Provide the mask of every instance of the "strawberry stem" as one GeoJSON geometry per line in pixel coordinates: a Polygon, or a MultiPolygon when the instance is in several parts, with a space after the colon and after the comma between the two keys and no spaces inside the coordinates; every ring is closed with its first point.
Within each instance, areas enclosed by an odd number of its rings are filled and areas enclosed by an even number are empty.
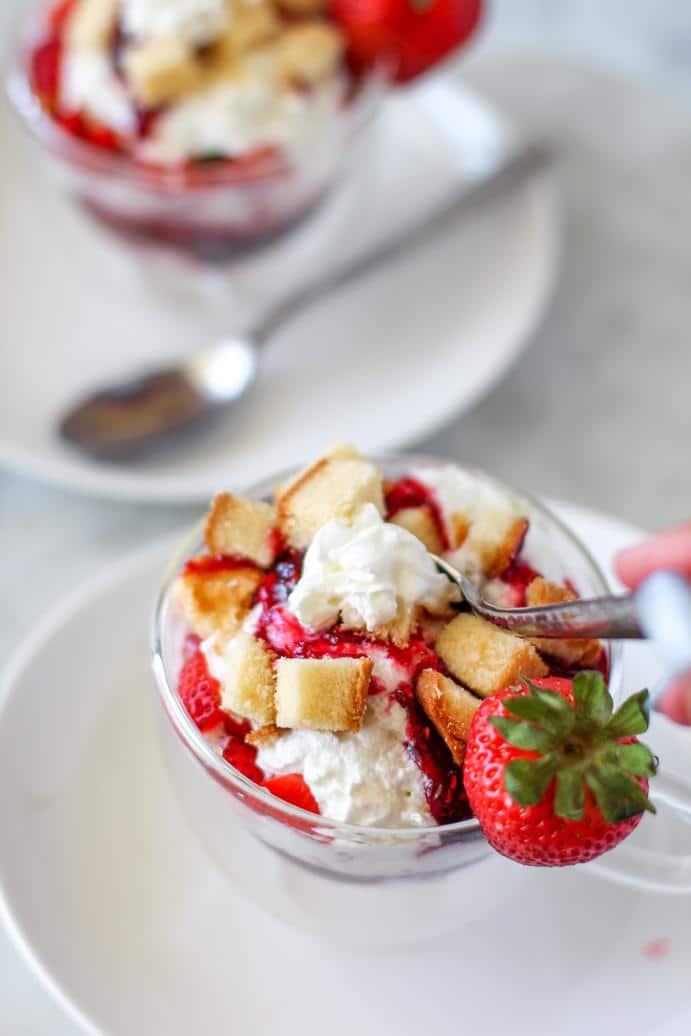
{"type": "Polygon", "coordinates": [[[532,754],[512,761],[507,765],[504,776],[506,790],[512,799],[521,806],[537,805],[554,783],[554,813],[568,820],[581,820],[584,814],[587,788],[591,792],[605,821],[613,824],[645,811],[656,812],[641,785],[641,780],[655,775],[658,762],[648,747],[633,739],[649,727],[649,693],[645,690],[631,696],[615,712],[612,698],[600,672],[583,671],[573,681],[573,704],[566,696],[523,680],[527,693],[505,699],[503,704],[508,716],[492,717],[489,721],[509,744],[532,754]]]}

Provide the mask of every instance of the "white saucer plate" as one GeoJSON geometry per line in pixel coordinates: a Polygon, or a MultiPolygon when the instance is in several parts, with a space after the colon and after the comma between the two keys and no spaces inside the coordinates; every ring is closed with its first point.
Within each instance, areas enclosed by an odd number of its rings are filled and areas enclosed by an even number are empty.
{"type": "MultiPolygon", "coordinates": [[[[273,921],[239,896],[191,835],[166,782],[154,733],[146,632],[149,608],[171,545],[168,541],[115,568],[64,605],[25,646],[7,674],[0,715],[0,782],[5,800],[0,849],[1,909],[16,945],[60,1003],[88,1032],[116,1036],[210,1036],[214,1034],[307,1036],[429,1032],[452,1036],[466,1028],[483,1034],[606,1033],[610,1036],[676,1036],[689,1031],[688,962],[691,957],[691,897],[653,895],[609,883],[581,871],[548,872],[517,868],[497,859],[497,881],[521,882],[509,906],[487,904],[484,920],[468,922],[458,933],[418,947],[372,953],[338,949],[273,921]]],[[[602,561],[639,534],[629,526],[571,507],[559,508],[602,561]]],[[[656,716],[649,739],[659,754],[688,760],[691,736],[656,716]]],[[[627,682],[633,687],[657,678],[657,666],[646,648],[638,646],[629,653],[627,682]]]]}
{"type": "Polygon", "coordinates": [[[152,255],[132,252],[86,218],[51,182],[32,142],[25,137],[5,102],[0,101],[0,135],[10,143],[0,165],[0,310],[3,314],[0,359],[0,462],[38,478],[91,494],[150,501],[206,500],[216,487],[247,483],[309,456],[317,442],[355,438],[371,452],[395,448],[429,433],[477,400],[506,371],[536,327],[550,293],[557,264],[558,225],[552,177],[543,175],[482,209],[429,245],[310,310],[279,333],[264,353],[258,383],[227,421],[178,449],[126,467],[91,462],[58,441],[55,418],[87,389],[187,352],[243,325],[266,303],[309,279],[315,270],[363,250],[402,222],[419,218],[513,140],[513,129],[478,96],[441,78],[388,100],[364,157],[346,187],[305,227],[261,257],[206,275],[152,255]]]}

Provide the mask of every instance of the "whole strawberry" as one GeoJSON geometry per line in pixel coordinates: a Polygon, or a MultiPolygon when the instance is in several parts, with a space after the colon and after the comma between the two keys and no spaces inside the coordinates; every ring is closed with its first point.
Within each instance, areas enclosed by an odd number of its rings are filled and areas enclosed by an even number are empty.
{"type": "Polygon", "coordinates": [[[484,6],[483,0],[331,0],[331,14],[347,36],[349,57],[357,68],[367,68],[381,60],[391,62],[396,83],[404,83],[425,72],[463,44],[477,28],[484,6]]]}
{"type": "Polygon", "coordinates": [[[635,739],[648,728],[648,691],[643,691],[628,698],[616,712],[601,674],[583,671],[572,680],[551,678],[510,688],[486,699],[476,712],[469,734],[464,769],[464,783],[470,805],[489,843],[500,853],[524,865],[561,866],[587,862],[616,846],[636,828],[644,811],[655,811],[647,796],[648,778],[655,774],[656,760],[648,748],[635,739]]]}

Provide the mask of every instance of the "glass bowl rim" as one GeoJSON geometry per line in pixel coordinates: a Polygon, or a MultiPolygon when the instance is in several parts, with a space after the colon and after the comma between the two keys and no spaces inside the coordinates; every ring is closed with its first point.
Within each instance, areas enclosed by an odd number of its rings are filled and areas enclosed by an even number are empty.
{"type": "MultiPolygon", "coordinates": [[[[235,168],[231,158],[190,168],[183,163],[157,164],[134,161],[128,154],[115,154],[71,134],[44,110],[30,84],[28,73],[29,50],[39,38],[44,10],[27,11],[20,8],[9,21],[8,55],[3,55],[5,91],[17,116],[33,137],[56,157],[86,172],[111,177],[118,177],[133,185],[165,196],[204,190],[240,188],[295,175],[299,170],[286,154],[278,151],[263,158],[249,169],[235,168]]],[[[356,91],[340,111],[337,119],[343,138],[348,141],[372,120],[391,80],[390,68],[386,62],[380,62],[362,76],[356,91]]]]}
{"type": "MultiPolygon", "coordinates": [[[[286,820],[308,821],[315,828],[336,832],[341,839],[362,842],[413,842],[432,837],[479,832],[479,821],[474,817],[453,823],[429,826],[391,828],[350,824],[312,813],[280,799],[238,771],[213,749],[187,712],[168,678],[163,656],[164,616],[175,580],[185,559],[189,557],[191,550],[202,542],[202,531],[205,518],[201,518],[187,534],[166,567],[153,611],[150,626],[150,659],[163,709],[183,744],[206,770],[222,784],[230,784],[247,798],[257,800],[277,816],[284,814],[286,820]]],[[[412,466],[420,463],[453,464],[517,498],[526,502],[534,511],[568,538],[601,584],[603,593],[611,592],[611,587],[604,572],[587,547],[570,527],[546,505],[530,493],[513,487],[478,468],[428,454],[392,453],[367,457],[377,464],[397,463],[412,466]]],[[[248,496],[261,499],[266,493],[266,486],[281,484],[302,468],[297,465],[264,478],[241,492],[248,496]]],[[[617,641],[606,641],[610,661],[609,684],[619,686],[623,672],[623,645],[617,641]]]]}

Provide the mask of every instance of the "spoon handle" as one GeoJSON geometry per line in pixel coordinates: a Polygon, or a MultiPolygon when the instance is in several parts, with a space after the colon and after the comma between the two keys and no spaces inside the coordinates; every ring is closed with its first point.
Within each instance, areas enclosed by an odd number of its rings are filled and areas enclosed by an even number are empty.
{"type": "Polygon", "coordinates": [[[636,603],[632,595],[608,596],[534,608],[524,608],[508,611],[494,607],[485,601],[475,609],[495,625],[522,636],[556,638],[640,639],[645,636],[638,619],[636,603]]]}
{"type": "Polygon", "coordinates": [[[452,201],[424,220],[402,230],[368,252],[334,271],[321,276],[280,301],[261,318],[250,332],[251,339],[257,345],[263,345],[281,325],[304,308],[337,291],[403,253],[428,241],[452,224],[461,214],[474,211],[478,205],[492,200],[549,166],[553,157],[552,149],[544,142],[534,142],[507,153],[477,179],[465,185],[452,201]]]}

